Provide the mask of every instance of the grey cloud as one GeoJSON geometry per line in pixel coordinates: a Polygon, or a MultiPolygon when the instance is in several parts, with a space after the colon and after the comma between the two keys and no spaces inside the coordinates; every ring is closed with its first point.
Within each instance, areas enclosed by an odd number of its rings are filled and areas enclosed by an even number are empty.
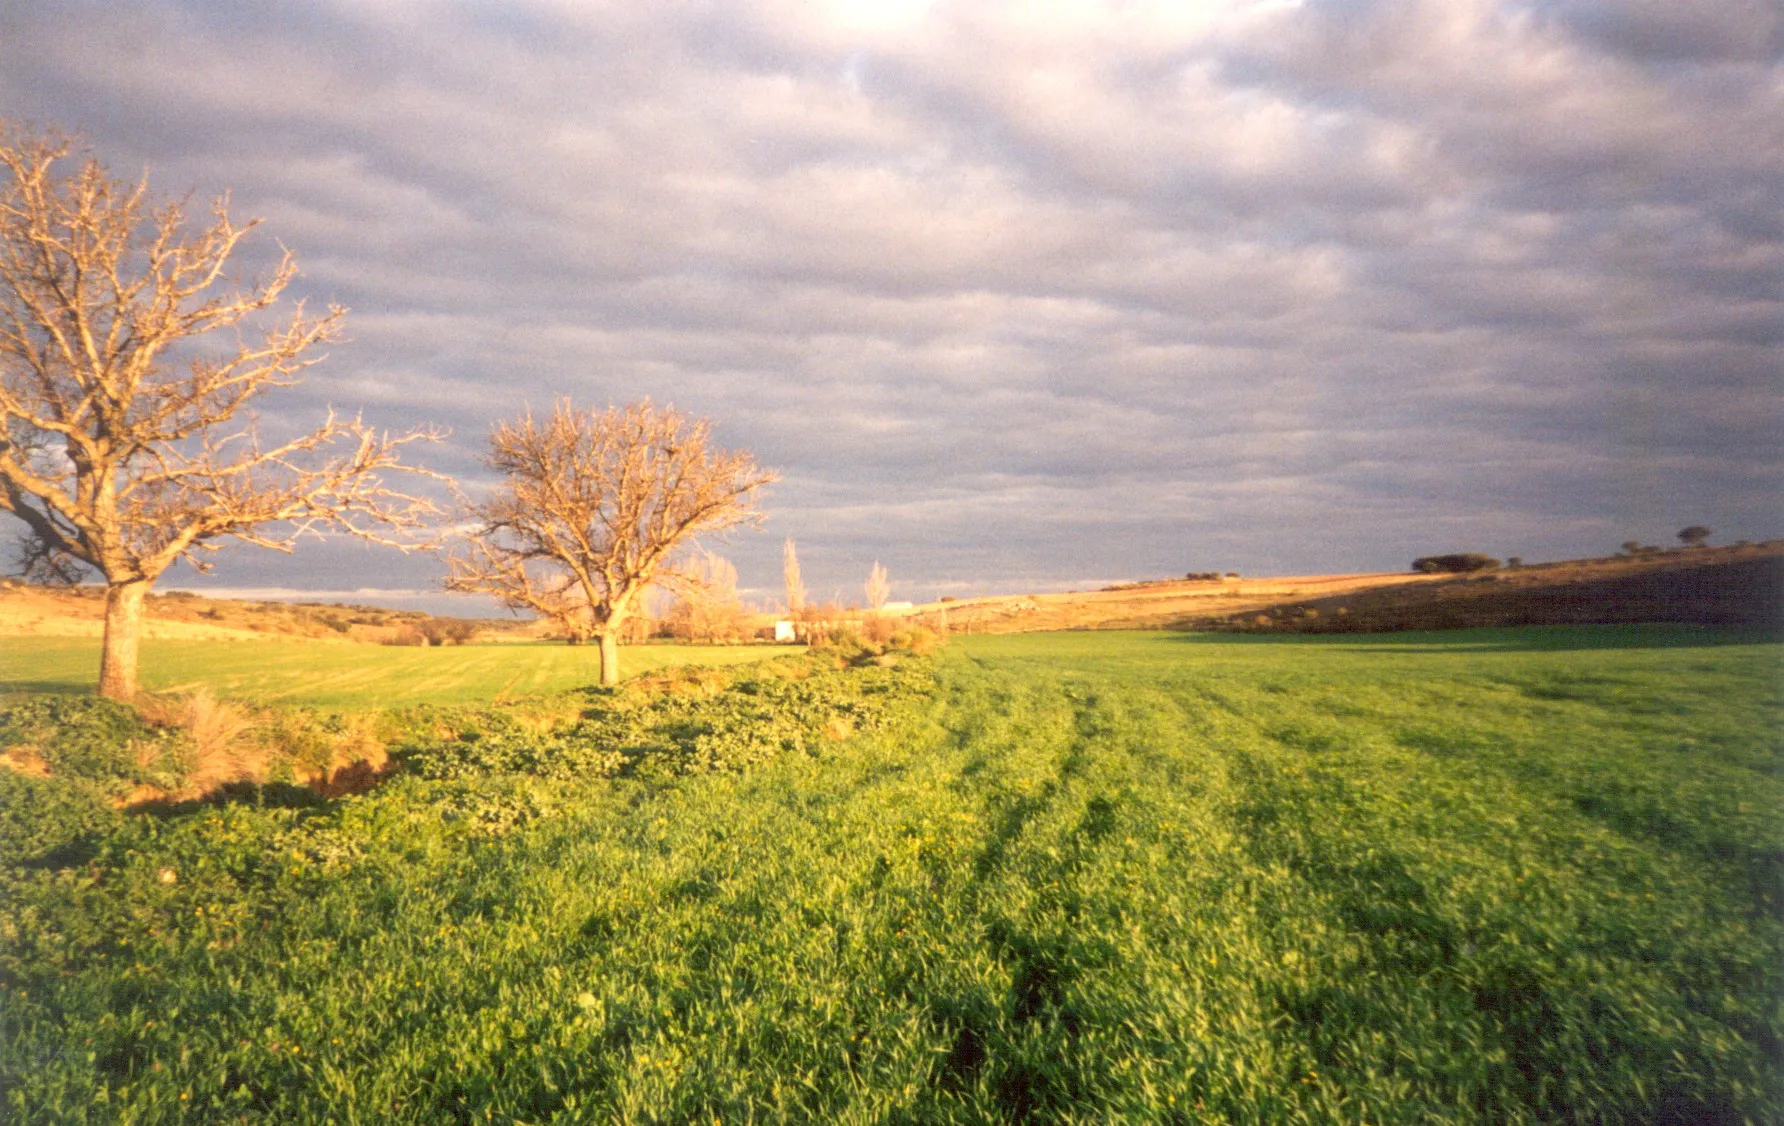
{"type": "MultiPolygon", "coordinates": [[[[772,586],[780,534],[799,537],[815,587],[854,590],[876,556],[910,592],[966,588],[988,576],[1036,586],[1185,570],[1397,567],[1426,550],[1476,547],[1533,558],[1590,552],[1698,520],[1750,538],[1777,533],[1784,126],[1776,8],[1737,0],[1710,5],[1450,2],[1120,6],[1045,13],[946,3],[871,27],[792,2],[644,7],[573,4],[236,5],[145,3],[13,11],[0,42],[0,98],[17,113],[82,129],[118,171],[149,165],[163,191],[232,189],[235,209],[268,218],[250,266],[290,244],[309,299],[350,304],[350,339],[282,401],[294,424],[333,402],[395,426],[430,418],[455,430],[436,460],[475,486],[488,422],[566,394],[592,405],[649,395],[716,418],[721,436],[785,470],[765,533],[727,544],[747,583],[772,586]]],[[[233,552],[223,580],[349,587],[359,557],[329,547],[286,561],[233,552]]],[[[392,562],[405,584],[426,585],[428,562],[392,562]]]]}

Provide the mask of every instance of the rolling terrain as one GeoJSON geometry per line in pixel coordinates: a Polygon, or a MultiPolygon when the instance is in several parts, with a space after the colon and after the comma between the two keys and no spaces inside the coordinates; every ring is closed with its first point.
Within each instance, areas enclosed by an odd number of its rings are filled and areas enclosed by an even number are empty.
{"type": "MultiPolygon", "coordinates": [[[[143,636],[148,639],[198,641],[246,641],[267,639],[378,643],[414,643],[417,629],[432,622],[463,622],[487,640],[524,635],[525,623],[504,619],[438,619],[424,613],[372,606],[208,598],[183,591],[149,594],[144,609],[143,636]]],[[[0,637],[101,637],[104,623],[104,593],[99,587],[48,587],[0,579],[0,637]]]]}
{"type": "Polygon", "coordinates": [[[1747,546],[1691,549],[1533,565],[1469,575],[1386,573],[1261,578],[1183,579],[1133,583],[1097,591],[971,598],[916,606],[909,612],[964,633],[1008,633],[1090,629],[1159,629],[1291,632],[1382,631],[1548,624],[1667,622],[1784,627],[1784,541],[1747,546]]]}

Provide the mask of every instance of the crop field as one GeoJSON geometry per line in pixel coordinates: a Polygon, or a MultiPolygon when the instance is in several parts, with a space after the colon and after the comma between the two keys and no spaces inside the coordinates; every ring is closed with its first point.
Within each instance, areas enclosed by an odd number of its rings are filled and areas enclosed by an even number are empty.
{"type": "MultiPolygon", "coordinates": [[[[1784,645],[1691,628],[1591,627],[1323,638],[1088,633],[965,638],[933,658],[839,669],[817,656],[735,668],[729,688],[684,696],[592,692],[584,716],[551,733],[502,726],[498,710],[448,738],[419,732],[394,780],[365,795],[321,803],[265,795],[153,816],[81,811],[13,827],[0,899],[0,1095],[16,1122],[647,1122],[1770,1123],[1784,1118],[1784,778],[1784,645]]],[[[44,810],[74,808],[34,778],[44,810]]]]}
{"type": "MultiPolygon", "coordinates": [[[[186,692],[205,685],[218,695],[264,703],[281,702],[339,709],[489,701],[500,696],[564,692],[598,679],[598,649],[544,642],[438,647],[417,647],[262,640],[231,642],[170,640],[144,640],[141,657],[143,687],[154,692],[186,692]]],[[[0,692],[90,692],[97,683],[100,650],[98,638],[29,637],[0,639],[0,692]]],[[[646,645],[625,648],[622,669],[626,676],[682,664],[725,665],[763,659],[797,651],[786,647],[646,645]]]]}

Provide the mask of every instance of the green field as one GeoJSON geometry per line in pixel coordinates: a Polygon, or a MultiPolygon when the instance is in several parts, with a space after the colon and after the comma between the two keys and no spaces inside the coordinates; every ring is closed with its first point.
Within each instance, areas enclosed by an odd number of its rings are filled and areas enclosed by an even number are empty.
{"type": "MultiPolygon", "coordinates": [[[[484,644],[458,647],[410,647],[265,640],[223,641],[149,640],[141,648],[142,686],[152,692],[186,692],[202,685],[221,696],[265,703],[280,702],[339,709],[489,701],[501,696],[563,692],[598,681],[598,648],[545,642],[484,644]]],[[[100,650],[98,638],[7,638],[0,646],[0,692],[89,692],[97,683],[100,650]]],[[[654,645],[623,647],[622,674],[630,676],[681,664],[727,665],[797,652],[793,647],[654,645]]]]}
{"type": "MultiPolygon", "coordinates": [[[[1157,634],[1030,635],[959,640],[934,662],[757,682],[675,707],[685,747],[741,718],[813,725],[853,716],[857,735],[804,741],[749,769],[591,774],[531,767],[493,736],[415,749],[409,770],[370,795],[300,808],[253,801],[99,825],[7,873],[0,891],[0,1096],[17,1122],[1460,1122],[1768,1123],[1784,1119],[1784,887],[1784,646],[1708,631],[1658,627],[1550,629],[1360,638],[1218,638],[1157,634]]],[[[582,727],[559,733],[556,753],[575,757],[582,727]]]]}

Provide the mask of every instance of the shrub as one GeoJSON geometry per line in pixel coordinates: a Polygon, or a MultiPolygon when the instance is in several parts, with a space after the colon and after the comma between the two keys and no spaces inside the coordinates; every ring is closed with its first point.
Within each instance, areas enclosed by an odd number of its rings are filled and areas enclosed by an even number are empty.
{"type": "Polygon", "coordinates": [[[1422,557],[1414,560],[1412,570],[1422,573],[1469,573],[1500,567],[1500,560],[1478,553],[1455,553],[1422,557]]]}
{"type": "Polygon", "coordinates": [[[945,639],[933,629],[923,625],[914,625],[893,633],[888,642],[888,648],[911,653],[920,656],[928,655],[945,643],[945,639]]]}
{"type": "Polygon", "coordinates": [[[44,765],[50,776],[85,780],[118,797],[143,784],[172,791],[184,781],[190,749],[189,740],[179,730],[154,726],[130,706],[98,697],[37,696],[0,710],[0,748],[27,750],[44,765]]]}
{"type": "Polygon", "coordinates": [[[869,663],[883,651],[880,645],[864,637],[851,626],[844,625],[813,637],[810,643],[811,652],[832,656],[837,667],[859,666],[869,663]]]}

